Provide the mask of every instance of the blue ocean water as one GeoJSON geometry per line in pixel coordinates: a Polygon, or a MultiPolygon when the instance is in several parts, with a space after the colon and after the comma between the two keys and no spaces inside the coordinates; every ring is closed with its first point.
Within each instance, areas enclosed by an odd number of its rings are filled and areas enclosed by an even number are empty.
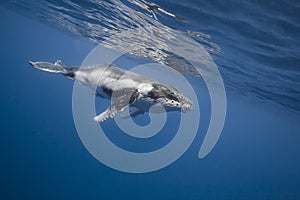
{"type": "MultiPolygon", "coordinates": [[[[300,4],[293,1],[245,1],[241,2],[233,1],[153,1],[165,10],[180,17],[175,18],[159,11],[155,14],[140,6],[139,1],[21,1],[17,0],[0,4],[1,22],[1,58],[2,62],[1,83],[1,157],[1,195],[3,199],[25,199],[82,198],[127,199],[138,198],[147,199],[300,199],[300,160],[298,148],[300,141],[299,113],[300,109],[300,43],[300,4]],[[191,82],[198,91],[201,107],[201,119],[199,131],[192,145],[181,158],[166,168],[148,174],[130,174],[117,171],[102,164],[91,156],[78,137],[72,114],[72,95],[73,83],[63,77],[37,71],[28,65],[29,60],[53,62],[60,58],[68,65],[79,65],[90,51],[99,43],[112,36],[136,28],[143,30],[112,40],[107,40],[106,47],[112,49],[123,49],[128,43],[137,44],[139,48],[131,53],[142,60],[148,59],[165,64],[178,63],[172,55],[163,48],[167,42],[167,38],[144,34],[154,30],[166,36],[176,31],[189,36],[202,45],[215,61],[223,77],[227,94],[227,114],[224,128],[220,139],[211,153],[201,161],[197,155],[209,122],[210,111],[207,91],[200,80],[191,78],[191,82]]],[[[171,139],[173,135],[159,136],[160,141],[143,143],[119,135],[111,121],[103,125],[111,132],[110,139],[128,149],[138,151],[145,145],[146,150],[160,147],[171,139]]],[[[173,131],[172,124],[165,128],[173,131]]],[[[108,102],[98,101],[107,107],[108,102]]]]}

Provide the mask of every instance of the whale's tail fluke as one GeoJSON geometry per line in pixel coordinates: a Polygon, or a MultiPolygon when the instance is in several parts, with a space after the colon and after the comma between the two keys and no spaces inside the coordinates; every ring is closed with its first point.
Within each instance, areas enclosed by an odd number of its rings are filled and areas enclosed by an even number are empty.
{"type": "Polygon", "coordinates": [[[53,64],[48,62],[35,62],[29,61],[30,64],[34,67],[40,70],[54,73],[60,73],[64,74],[68,73],[69,69],[68,71],[67,67],[59,60],[57,61],[53,64]]]}
{"type": "Polygon", "coordinates": [[[35,62],[29,61],[30,64],[34,67],[40,70],[49,72],[54,73],[59,73],[71,78],[73,78],[74,77],[75,67],[67,67],[61,62],[63,61],[57,60],[54,64],[47,62],[35,62]]]}

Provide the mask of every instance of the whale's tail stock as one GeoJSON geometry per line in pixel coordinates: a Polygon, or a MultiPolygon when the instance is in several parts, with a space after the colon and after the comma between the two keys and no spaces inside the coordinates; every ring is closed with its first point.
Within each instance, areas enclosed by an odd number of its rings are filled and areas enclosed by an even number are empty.
{"type": "Polygon", "coordinates": [[[54,64],[47,62],[35,62],[29,61],[30,64],[34,67],[40,70],[49,72],[54,73],[59,73],[69,77],[72,78],[72,75],[74,75],[74,71],[76,71],[74,67],[67,67],[63,64],[61,60],[57,60],[54,64]]]}

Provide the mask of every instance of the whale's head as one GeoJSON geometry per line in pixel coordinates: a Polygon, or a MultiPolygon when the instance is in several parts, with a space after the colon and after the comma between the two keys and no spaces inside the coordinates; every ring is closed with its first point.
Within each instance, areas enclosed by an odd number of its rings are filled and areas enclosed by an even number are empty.
{"type": "Polygon", "coordinates": [[[151,91],[149,91],[148,96],[156,102],[159,103],[166,108],[173,110],[180,110],[184,112],[186,112],[190,110],[192,110],[193,106],[192,101],[186,97],[175,88],[173,87],[155,83],[156,84],[152,84],[153,89],[152,87],[151,91]]]}

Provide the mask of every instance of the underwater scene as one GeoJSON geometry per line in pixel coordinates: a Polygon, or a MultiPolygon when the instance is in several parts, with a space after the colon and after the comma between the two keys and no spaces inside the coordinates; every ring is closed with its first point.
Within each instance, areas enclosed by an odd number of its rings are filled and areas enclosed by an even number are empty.
{"type": "Polygon", "coordinates": [[[300,199],[300,3],[296,1],[250,1],[154,0],[150,1],[138,0],[9,0],[0,2],[1,48],[1,127],[1,180],[0,199],[193,199],[300,199]]]}

